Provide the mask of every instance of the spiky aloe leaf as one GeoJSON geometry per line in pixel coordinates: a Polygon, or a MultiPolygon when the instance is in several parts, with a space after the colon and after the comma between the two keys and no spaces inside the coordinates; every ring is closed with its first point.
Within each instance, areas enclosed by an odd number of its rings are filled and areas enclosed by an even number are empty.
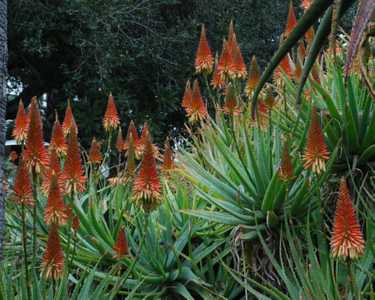
{"type": "Polygon", "coordinates": [[[348,48],[348,53],[347,57],[344,71],[346,79],[348,75],[359,46],[364,32],[374,12],[375,8],[375,0],[361,0],[359,4],[358,10],[357,12],[352,30],[350,41],[348,48]]]}
{"type": "Polygon", "coordinates": [[[273,72],[285,56],[292,48],[304,35],[312,25],[314,25],[332,4],[334,0],[315,0],[312,4],[302,17],[298,22],[297,25],[287,38],[283,42],[278,50],[274,55],[267,67],[264,71],[256,88],[254,92],[252,106],[252,111],[254,117],[257,105],[257,99],[261,90],[271,76],[273,72]]]}
{"type": "MultiPolygon", "coordinates": [[[[304,65],[300,83],[299,84],[297,96],[297,104],[299,104],[301,100],[301,96],[303,91],[303,88],[307,80],[309,74],[324,44],[330,33],[332,28],[331,23],[332,25],[332,6],[326,12],[319,26],[304,65]]],[[[356,0],[344,0],[337,14],[337,19],[339,20],[345,12],[356,0]]]]}

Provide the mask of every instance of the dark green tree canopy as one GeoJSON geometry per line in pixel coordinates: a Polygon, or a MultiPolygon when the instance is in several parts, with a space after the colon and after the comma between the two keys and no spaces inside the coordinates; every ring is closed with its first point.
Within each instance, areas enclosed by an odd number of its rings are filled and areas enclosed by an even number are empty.
{"type": "MultiPolygon", "coordinates": [[[[124,125],[132,118],[138,125],[148,120],[157,141],[182,127],[184,118],[180,103],[186,80],[194,76],[193,62],[198,41],[201,24],[206,24],[210,45],[215,52],[220,52],[222,39],[226,35],[229,22],[233,19],[236,26],[237,36],[245,59],[248,64],[252,54],[256,54],[262,67],[278,46],[278,39],[286,20],[289,1],[281,0],[268,1],[252,0],[244,1],[236,0],[232,1],[162,0],[157,1],[105,0],[75,0],[69,1],[35,0],[10,0],[9,5],[9,39],[10,49],[9,74],[14,81],[22,82],[23,90],[16,100],[21,97],[27,104],[31,96],[47,94],[48,102],[46,120],[47,131],[51,126],[54,116],[53,112],[56,108],[62,119],[67,98],[80,99],[72,104],[84,144],[88,145],[89,141],[84,137],[102,134],[101,119],[105,109],[107,95],[111,91],[115,97],[124,125]]],[[[8,118],[14,117],[18,101],[12,101],[9,106],[8,118]]],[[[295,7],[299,7],[299,1],[295,1],[295,7]]]]}

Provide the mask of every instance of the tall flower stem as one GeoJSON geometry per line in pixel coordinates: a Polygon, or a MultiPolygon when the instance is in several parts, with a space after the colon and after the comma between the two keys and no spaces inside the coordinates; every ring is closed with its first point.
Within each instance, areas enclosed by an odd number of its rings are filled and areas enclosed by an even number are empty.
{"type": "Polygon", "coordinates": [[[22,229],[22,241],[24,260],[24,266],[26,281],[27,296],[28,300],[31,300],[30,287],[29,277],[28,268],[28,264],[27,245],[27,238],[26,225],[25,210],[25,206],[23,203],[21,209],[22,229]]]}
{"type": "Polygon", "coordinates": [[[38,203],[37,199],[38,193],[37,194],[38,182],[38,177],[36,172],[34,168],[33,167],[32,174],[33,196],[35,203],[35,204],[33,207],[33,261],[33,265],[34,267],[36,263],[37,251],[37,232],[36,228],[37,216],[37,203],[38,203]]]}

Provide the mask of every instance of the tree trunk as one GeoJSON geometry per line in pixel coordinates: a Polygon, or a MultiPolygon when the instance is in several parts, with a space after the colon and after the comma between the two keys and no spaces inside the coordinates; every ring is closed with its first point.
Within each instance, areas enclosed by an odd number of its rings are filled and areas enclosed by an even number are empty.
{"type": "Polygon", "coordinates": [[[7,41],[7,0],[0,0],[0,260],[3,255],[3,246],[4,224],[4,200],[5,196],[3,183],[4,175],[5,147],[6,122],[5,118],[6,104],[6,88],[7,66],[7,58],[8,54],[7,41]]]}

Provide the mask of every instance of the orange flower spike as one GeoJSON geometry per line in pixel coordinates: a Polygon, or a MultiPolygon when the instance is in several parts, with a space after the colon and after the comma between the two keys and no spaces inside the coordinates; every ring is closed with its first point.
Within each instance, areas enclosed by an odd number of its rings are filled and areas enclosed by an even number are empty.
{"type": "Polygon", "coordinates": [[[48,197],[47,203],[44,214],[44,220],[47,225],[56,224],[60,226],[66,224],[68,217],[66,208],[62,198],[59,186],[58,179],[57,175],[54,172],[51,176],[50,181],[48,197]]]}
{"type": "Polygon", "coordinates": [[[124,150],[127,150],[129,145],[129,140],[130,136],[132,136],[135,147],[138,147],[139,142],[140,144],[140,139],[136,128],[133,121],[131,121],[128,127],[127,133],[125,141],[124,150]]]}
{"type": "Polygon", "coordinates": [[[236,46],[233,51],[233,68],[234,76],[237,78],[244,78],[247,76],[247,72],[246,68],[247,68],[245,63],[239,46],[236,43],[236,46]]]}
{"type": "Polygon", "coordinates": [[[47,279],[51,279],[55,280],[61,278],[63,274],[64,270],[64,255],[61,247],[60,240],[58,232],[58,227],[56,224],[52,224],[49,231],[47,245],[45,252],[42,259],[42,264],[43,276],[47,279]]]}
{"type": "Polygon", "coordinates": [[[211,86],[215,89],[220,89],[224,87],[225,83],[225,82],[219,71],[218,66],[219,65],[216,65],[211,82],[211,86]]]}
{"type": "Polygon", "coordinates": [[[47,151],[44,146],[43,133],[42,123],[36,97],[35,96],[32,100],[29,113],[30,119],[28,134],[23,155],[23,159],[28,167],[35,170],[35,172],[40,173],[48,166],[48,155],[47,151]]]}
{"type": "Polygon", "coordinates": [[[118,133],[116,141],[116,148],[119,153],[123,152],[125,148],[125,142],[123,136],[121,127],[120,126],[118,133]]]}
{"type": "Polygon", "coordinates": [[[288,141],[285,141],[283,150],[282,155],[281,163],[279,168],[278,173],[279,178],[283,181],[288,181],[294,178],[294,174],[293,167],[289,151],[288,141]]]}
{"type": "Polygon", "coordinates": [[[63,127],[64,136],[66,136],[73,130],[77,132],[78,132],[78,128],[75,121],[72,110],[71,105],[69,100],[68,103],[66,110],[62,127],[63,127]]]}
{"type": "Polygon", "coordinates": [[[311,5],[313,0],[302,0],[301,7],[306,11],[311,5]]]}
{"type": "Polygon", "coordinates": [[[360,225],[356,217],[355,209],[352,202],[346,181],[343,177],[340,184],[339,195],[336,207],[332,236],[331,237],[331,252],[334,257],[338,257],[354,259],[364,255],[365,243],[360,225]]]}
{"type": "Polygon", "coordinates": [[[92,164],[99,164],[101,163],[103,159],[101,151],[101,146],[99,142],[94,137],[92,141],[91,146],[89,152],[89,157],[88,161],[92,164]]]}
{"type": "Polygon", "coordinates": [[[165,145],[163,159],[163,163],[162,168],[163,172],[167,173],[175,168],[173,156],[173,151],[170,145],[169,139],[167,138],[165,145]]]}
{"type": "Polygon", "coordinates": [[[251,64],[249,70],[249,75],[246,86],[245,91],[246,95],[249,97],[251,97],[254,90],[259,82],[260,78],[260,72],[259,67],[257,63],[256,57],[254,54],[251,61],[251,64]]]}
{"type": "Polygon", "coordinates": [[[34,206],[35,202],[33,198],[31,181],[29,175],[28,170],[24,162],[20,161],[17,171],[15,179],[14,188],[14,197],[12,198],[16,203],[21,205],[22,204],[28,206],[34,206]]]}
{"type": "Polygon", "coordinates": [[[129,138],[129,144],[127,152],[126,172],[126,175],[132,177],[134,176],[135,171],[136,167],[135,158],[136,155],[135,150],[134,140],[132,134],[131,134],[129,138]]]}
{"type": "Polygon", "coordinates": [[[67,146],[64,135],[63,128],[60,123],[56,114],[56,119],[53,126],[52,133],[51,141],[50,145],[55,148],[56,151],[59,156],[62,157],[66,155],[67,147],[67,146]]]}
{"type": "Polygon", "coordinates": [[[185,110],[186,111],[188,111],[190,109],[192,100],[192,91],[190,81],[187,81],[183,98],[181,105],[185,110]]]}
{"type": "Polygon", "coordinates": [[[205,72],[210,73],[212,72],[213,64],[213,56],[207,40],[205,27],[202,25],[199,43],[198,48],[196,53],[195,64],[195,68],[197,73],[203,73],[205,72]]]}
{"type": "Polygon", "coordinates": [[[15,125],[12,132],[12,135],[15,139],[18,144],[20,144],[24,142],[27,138],[28,128],[29,124],[29,120],[24,108],[24,106],[22,100],[19,101],[18,109],[15,121],[15,125]]]}
{"type": "Polygon", "coordinates": [[[113,95],[110,92],[108,99],[108,101],[106,111],[103,120],[103,125],[106,131],[110,131],[111,129],[115,129],[119,126],[120,122],[118,111],[115,103],[113,95]]]}
{"type": "Polygon", "coordinates": [[[117,254],[113,257],[119,259],[123,257],[128,255],[129,253],[128,243],[126,237],[125,229],[122,227],[119,231],[117,235],[116,241],[114,247],[113,245],[113,249],[116,253],[117,254]]]}
{"type": "Polygon", "coordinates": [[[225,94],[225,101],[223,109],[222,109],[224,113],[229,114],[237,115],[240,114],[241,110],[238,105],[237,102],[235,90],[231,84],[230,83],[227,87],[225,94]]]}
{"type": "Polygon", "coordinates": [[[148,135],[148,137],[146,141],[143,159],[141,163],[140,170],[134,181],[133,190],[133,196],[135,200],[144,210],[149,211],[155,208],[160,203],[161,199],[161,186],[157,172],[156,162],[152,143],[148,135]]]}
{"type": "Polygon", "coordinates": [[[68,140],[68,144],[67,157],[64,165],[64,169],[62,175],[62,179],[65,184],[65,189],[63,190],[67,193],[74,192],[84,192],[85,188],[86,177],[84,175],[84,171],[81,162],[81,158],[80,153],[77,136],[76,132],[72,132],[69,136],[68,140]]]}
{"type": "Polygon", "coordinates": [[[286,73],[284,74],[290,79],[292,79],[294,71],[291,58],[290,57],[288,53],[281,61],[280,64],[277,68],[275,72],[275,76],[276,78],[280,78],[282,73],[286,73]]]}
{"type": "Polygon", "coordinates": [[[192,102],[191,109],[188,114],[190,123],[191,122],[196,122],[194,121],[202,120],[207,117],[208,113],[207,112],[206,107],[201,94],[198,80],[195,80],[193,85],[193,89],[192,102]]]}
{"type": "Polygon", "coordinates": [[[323,171],[325,171],[325,163],[329,158],[329,152],[325,143],[324,136],[319,122],[318,115],[316,108],[313,108],[311,115],[311,122],[307,138],[307,143],[304,155],[304,169],[312,169],[312,171],[318,174],[323,171]]]}
{"type": "Polygon", "coordinates": [[[288,15],[286,27],[284,34],[285,34],[285,37],[289,37],[287,36],[292,32],[295,27],[297,23],[297,21],[294,7],[292,1],[290,1],[288,15]]]}
{"type": "Polygon", "coordinates": [[[61,168],[60,161],[55,148],[50,145],[49,150],[49,167],[45,173],[43,177],[42,189],[43,193],[48,194],[50,187],[50,185],[52,174],[56,174],[57,177],[60,185],[60,191],[62,191],[64,187],[63,183],[61,181],[61,168]]]}
{"type": "Polygon", "coordinates": [[[233,71],[233,64],[232,53],[231,55],[229,44],[224,39],[222,52],[219,58],[217,69],[220,75],[223,79],[227,76],[231,74],[233,71]]]}

